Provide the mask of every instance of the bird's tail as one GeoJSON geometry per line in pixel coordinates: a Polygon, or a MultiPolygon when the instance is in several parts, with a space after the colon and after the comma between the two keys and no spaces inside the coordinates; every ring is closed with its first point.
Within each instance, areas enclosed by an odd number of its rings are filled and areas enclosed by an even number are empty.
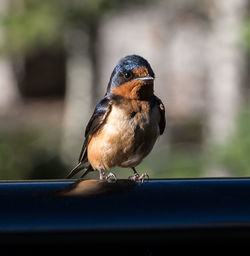
{"type": "Polygon", "coordinates": [[[66,177],[66,179],[70,179],[71,178],[76,174],[82,170],[84,170],[84,173],[79,177],[82,178],[86,175],[91,171],[93,171],[93,169],[91,165],[90,164],[86,166],[86,162],[84,166],[82,162],[79,162],[70,172],[66,177]]]}

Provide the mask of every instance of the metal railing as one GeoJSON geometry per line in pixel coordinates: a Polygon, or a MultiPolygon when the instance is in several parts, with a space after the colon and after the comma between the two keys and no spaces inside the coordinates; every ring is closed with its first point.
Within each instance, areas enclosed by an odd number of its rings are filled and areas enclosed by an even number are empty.
{"type": "Polygon", "coordinates": [[[207,179],[174,179],[152,180],[146,181],[142,184],[127,180],[121,180],[111,183],[92,180],[78,181],[74,180],[48,181],[28,181],[0,182],[0,201],[1,205],[0,218],[0,243],[5,243],[39,241],[53,243],[53,241],[74,242],[81,240],[81,243],[93,244],[98,239],[103,242],[114,241],[122,241],[126,243],[134,242],[139,243],[162,244],[168,241],[178,242],[204,238],[208,239],[221,237],[228,238],[250,238],[250,178],[231,178],[207,179]]]}

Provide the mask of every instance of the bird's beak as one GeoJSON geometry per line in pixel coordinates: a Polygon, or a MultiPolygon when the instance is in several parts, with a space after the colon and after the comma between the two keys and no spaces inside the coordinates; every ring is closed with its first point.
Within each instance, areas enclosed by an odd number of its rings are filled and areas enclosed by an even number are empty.
{"type": "Polygon", "coordinates": [[[138,80],[146,81],[150,82],[148,81],[153,81],[154,79],[154,78],[150,76],[147,76],[143,77],[135,78],[138,80]]]}

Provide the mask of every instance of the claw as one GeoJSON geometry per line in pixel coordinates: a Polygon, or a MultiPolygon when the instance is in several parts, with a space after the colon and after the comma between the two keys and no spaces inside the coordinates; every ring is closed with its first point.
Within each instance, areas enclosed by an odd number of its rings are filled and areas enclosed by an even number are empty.
{"type": "Polygon", "coordinates": [[[136,173],[132,176],[129,176],[129,179],[135,181],[139,180],[140,176],[138,173],[136,173]]]}
{"type": "Polygon", "coordinates": [[[149,179],[149,175],[146,173],[144,173],[140,175],[136,172],[133,176],[129,176],[129,180],[130,179],[134,181],[139,181],[140,184],[144,183],[145,178],[147,178],[147,180],[149,179]]]}
{"type": "Polygon", "coordinates": [[[117,181],[117,178],[115,174],[111,172],[104,178],[109,182],[112,183],[117,181]]]}
{"type": "Polygon", "coordinates": [[[144,181],[145,177],[148,181],[149,179],[149,175],[147,173],[143,173],[142,175],[141,173],[141,177],[140,175],[138,179],[140,184],[144,183],[144,181]]]}
{"type": "Polygon", "coordinates": [[[112,183],[117,181],[117,179],[114,173],[111,172],[107,175],[104,174],[106,173],[102,170],[99,170],[100,180],[104,180],[109,182],[112,183]]]}

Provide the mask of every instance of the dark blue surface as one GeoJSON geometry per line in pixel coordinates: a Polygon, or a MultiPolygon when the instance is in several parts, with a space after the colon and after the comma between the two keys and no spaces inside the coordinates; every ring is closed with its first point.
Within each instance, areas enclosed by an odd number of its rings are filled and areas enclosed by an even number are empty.
{"type": "Polygon", "coordinates": [[[49,231],[66,231],[77,230],[81,231],[98,230],[160,229],[231,227],[250,227],[250,179],[178,179],[176,180],[151,180],[141,185],[137,185],[122,192],[91,196],[58,196],[58,192],[76,181],[52,181],[0,182],[0,232],[49,231]]]}

